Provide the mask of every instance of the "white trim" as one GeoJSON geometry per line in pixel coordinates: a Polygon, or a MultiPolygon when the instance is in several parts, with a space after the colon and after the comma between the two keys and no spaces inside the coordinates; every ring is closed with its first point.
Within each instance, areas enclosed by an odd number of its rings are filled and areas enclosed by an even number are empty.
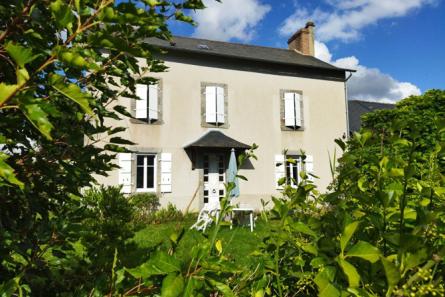
{"type": "Polygon", "coordinates": [[[136,164],[136,175],[135,173],[136,181],[136,192],[156,192],[157,184],[157,161],[158,157],[157,154],[143,153],[137,153],[136,156],[135,160],[136,164]],[[147,188],[147,169],[149,165],[148,165],[146,156],[154,156],[153,165],[153,188],[147,188]],[[144,160],[143,169],[143,185],[142,189],[137,187],[138,177],[138,173],[137,175],[139,165],[137,163],[138,156],[145,156],[144,160]]]}

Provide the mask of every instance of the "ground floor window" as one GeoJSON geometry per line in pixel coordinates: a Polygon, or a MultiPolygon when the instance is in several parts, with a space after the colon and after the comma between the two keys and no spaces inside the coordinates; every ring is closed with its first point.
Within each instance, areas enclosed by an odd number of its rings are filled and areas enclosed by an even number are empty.
{"type": "Polygon", "coordinates": [[[156,179],[156,155],[152,154],[137,154],[136,157],[137,164],[136,165],[136,189],[141,192],[146,191],[155,191],[156,179]]]}
{"type": "Polygon", "coordinates": [[[286,184],[292,186],[292,187],[296,187],[298,186],[299,176],[299,172],[300,156],[294,155],[287,155],[286,158],[287,159],[286,166],[286,184]]]}

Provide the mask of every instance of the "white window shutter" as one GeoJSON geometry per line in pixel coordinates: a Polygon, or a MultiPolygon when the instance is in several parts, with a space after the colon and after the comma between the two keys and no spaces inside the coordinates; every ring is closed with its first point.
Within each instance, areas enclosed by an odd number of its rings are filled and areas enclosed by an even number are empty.
{"type": "Polygon", "coordinates": [[[295,98],[295,125],[299,127],[303,126],[302,125],[302,116],[301,105],[301,101],[302,99],[301,94],[296,93],[294,94],[295,98]]]}
{"type": "Polygon", "coordinates": [[[216,123],[217,118],[216,109],[217,108],[216,103],[216,87],[212,86],[207,86],[205,91],[206,101],[206,122],[209,123],[216,123]]]}
{"type": "Polygon", "coordinates": [[[156,84],[154,85],[149,85],[148,101],[149,103],[148,107],[149,109],[149,119],[152,120],[158,120],[159,118],[158,102],[159,98],[158,91],[158,85],[156,84]]]}
{"type": "Polygon", "coordinates": [[[122,193],[129,194],[132,192],[132,183],[131,179],[132,175],[132,154],[130,153],[119,153],[118,156],[118,164],[120,168],[119,167],[118,178],[118,183],[123,186],[122,187],[122,193]]]}
{"type": "Polygon", "coordinates": [[[285,120],[285,126],[292,127],[296,126],[295,125],[295,100],[294,93],[286,93],[284,94],[284,98],[285,120]]]}
{"type": "Polygon", "coordinates": [[[136,87],[136,95],[139,99],[136,102],[135,114],[135,118],[140,119],[147,119],[148,115],[148,111],[147,100],[148,100],[147,96],[148,86],[146,85],[137,84],[136,87]]]}
{"type": "Polygon", "coordinates": [[[275,181],[276,189],[283,189],[283,186],[278,184],[279,180],[285,177],[285,156],[283,155],[275,155],[275,181]]]}
{"type": "Polygon", "coordinates": [[[313,174],[314,165],[313,160],[313,156],[309,155],[306,155],[305,164],[305,168],[306,172],[308,175],[308,179],[312,181],[314,181],[314,177],[309,174],[313,174]]]}
{"type": "Polygon", "coordinates": [[[225,108],[224,104],[225,100],[224,88],[222,87],[216,87],[217,106],[217,122],[220,123],[224,123],[225,121],[225,108]]]}
{"type": "Polygon", "coordinates": [[[161,178],[160,189],[162,193],[171,193],[172,191],[172,154],[170,153],[161,153],[160,163],[161,171],[161,178]]]}

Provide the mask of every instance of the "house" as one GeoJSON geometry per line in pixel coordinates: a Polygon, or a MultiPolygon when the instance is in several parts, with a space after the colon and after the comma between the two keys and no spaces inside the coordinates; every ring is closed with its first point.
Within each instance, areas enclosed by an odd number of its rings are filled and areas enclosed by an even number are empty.
{"type": "Polygon", "coordinates": [[[119,154],[117,162],[121,168],[112,172],[110,176],[98,180],[107,185],[122,184],[124,193],[151,192],[161,195],[161,204],[172,202],[180,209],[199,210],[204,204],[218,200],[225,195],[226,170],[230,153],[233,148],[239,154],[255,143],[260,147],[255,152],[258,159],[244,164],[239,173],[249,180],[240,182],[240,196],[237,201],[257,209],[261,209],[261,199],[269,200],[271,196],[279,194],[280,187],[277,182],[283,177],[288,177],[287,182],[293,185],[299,180],[299,171],[314,172],[319,178],[314,181],[323,190],[330,182],[329,155],[335,148],[334,140],[347,134],[347,110],[345,94],[345,75],[348,70],[336,67],[314,58],[314,23],[308,22],[306,26],[293,35],[288,41],[289,49],[282,49],[175,36],[171,42],[153,39],[146,41],[168,52],[162,57],[169,68],[168,72],[152,74],[159,80],[156,85],[137,85],[137,93],[141,100],[121,99],[120,104],[127,106],[133,112],[134,118],[124,120],[127,130],[123,136],[138,144],[130,147],[134,153],[119,154]],[[284,150],[288,156],[299,161],[295,164],[285,162],[284,150]],[[300,162],[301,149],[307,154],[306,162],[300,162]]]}
{"type": "Polygon", "coordinates": [[[361,126],[361,115],[378,110],[391,109],[395,108],[394,104],[365,101],[355,100],[349,100],[348,103],[348,109],[349,127],[350,133],[356,132],[360,130],[361,126]]]}

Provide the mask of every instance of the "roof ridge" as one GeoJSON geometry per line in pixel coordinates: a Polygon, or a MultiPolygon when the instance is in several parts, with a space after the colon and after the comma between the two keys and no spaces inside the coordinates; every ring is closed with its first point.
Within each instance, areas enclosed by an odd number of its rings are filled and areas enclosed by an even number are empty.
{"type": "Polygon", "coordinates": [[[361,100],[355,99],[351,99],[353,100],[349,100],[350,102],[365,103],[379,104],[386,105],[396,105],[393,103],[379,102],[375,101],[361,100]]]}
{"type": "MultiPolygon", "coordinates": [[[[266,46],[250,44],[238,42],[230,42],[226,41],[214,40],[203,38],[199,38],[183,36],[175,35],[174,34],[173,38],[179,38],[190,39],[207,41],[212,42],[230,44],[241,45],[243,46],[259,48],[270,49],[283,51],[288,52],[294,52],[288,49],[275,47],[270,46],[266,46]]],[[[303,54],[296,52],[295,53],[296,53],[299,55],[307,57],[313,57],[311,56],[301,55],[303,54]]]]}

